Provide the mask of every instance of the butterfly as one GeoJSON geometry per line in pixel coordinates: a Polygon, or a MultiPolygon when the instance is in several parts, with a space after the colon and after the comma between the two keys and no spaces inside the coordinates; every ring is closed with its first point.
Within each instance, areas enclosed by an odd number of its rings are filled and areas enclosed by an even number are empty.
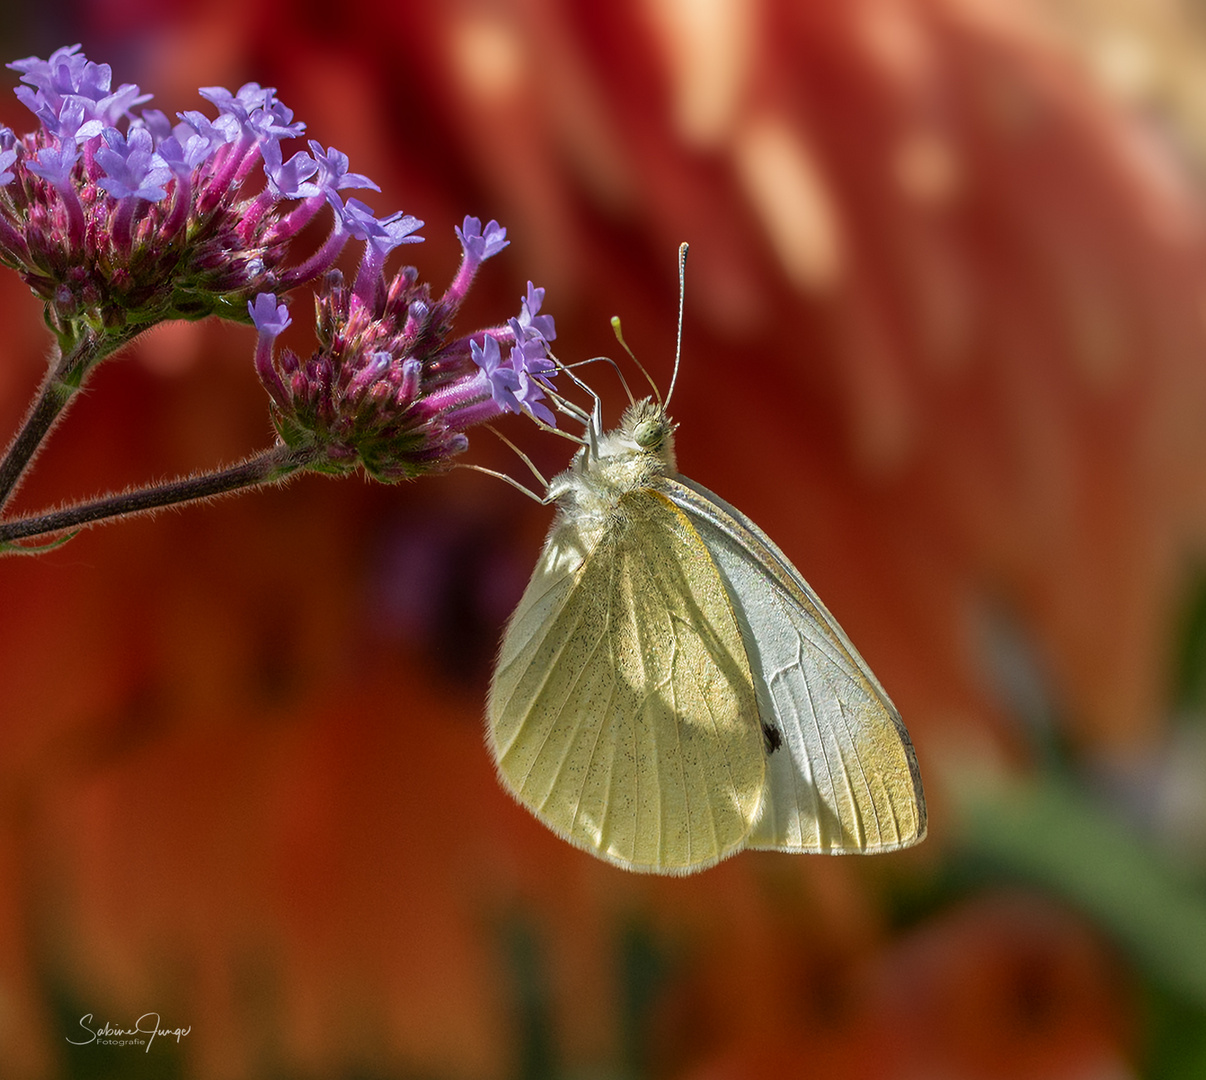
{"type": "Polygon", "coordinates": [[[548,488],[545,501],[557,503],[556,517],[532,577],[505,631],[489,690],[487,743],[504,786],[555,833],[612,864],[634,871],[681,875],[704,869],[743,849],[838,853],[891,851],[918,843],[926,833],[926,810],[916,755],[899,713],[846,634],[783,552],[741,511],[677,471],[673,424],[663,404],[651,398],[632,403],[615,430],[603,432],[597,398],[581,450],[548,488]]]}

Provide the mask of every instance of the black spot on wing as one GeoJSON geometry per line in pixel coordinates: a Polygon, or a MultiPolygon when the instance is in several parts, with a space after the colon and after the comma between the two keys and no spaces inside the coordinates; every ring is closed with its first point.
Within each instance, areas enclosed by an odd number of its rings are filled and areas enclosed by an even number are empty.
{"type": "Polygon", "coordinates": [[[774,726],[763,723],[762,730],[766,752],[769,755],[779,750],[782,745],[782,737],[778,730],[774,726]]]}

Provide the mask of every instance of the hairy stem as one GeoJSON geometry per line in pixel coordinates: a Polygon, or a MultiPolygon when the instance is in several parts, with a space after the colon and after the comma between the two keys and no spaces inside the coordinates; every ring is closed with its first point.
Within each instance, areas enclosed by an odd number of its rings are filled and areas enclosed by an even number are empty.
{"type": "Polygon", "coordinates": [[[310,448],[295,449],[280,444],[228,467],[89,501],[81,502],[46,513],[31,515],[0,523],[0,545],[58,534],[112,520],[153,512],[162,508],[211,499],[218,496],[285,481],[314,460],[315,452],[310,448]]]}
{"type": "Polygon", "coordinates": [[[44,441],[63,414],[83,382],[88,371],[103,355],[96,338],[88,336],[81,339],[65,352],[59,350],[56,361],[50,366],[18,432],[10,442],[0,463],[0,510],[9,502],[44,441]]]}

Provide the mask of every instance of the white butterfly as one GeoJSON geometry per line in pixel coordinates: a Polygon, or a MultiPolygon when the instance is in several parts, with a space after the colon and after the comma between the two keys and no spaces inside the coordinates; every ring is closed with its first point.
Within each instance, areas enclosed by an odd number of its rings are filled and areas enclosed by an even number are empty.
{"type": "Polygon", "coordinates": [[[926,832],[926,810],[915,753],[898,712],[845,633],[781,550],[739,510],[676,471],[672,423],[662,405],[649,399],[631,405],[617,430],[602,433],[598,407],[588,421],[586,443],[545,495],[559,509],[533,576],[505,632],[488,699],[488,743],[504,785],[549,827],[571,842],[627,870],[679,874],[701,870],[742,849],[843,853],[892,851],[919,842],[926,832]]]}

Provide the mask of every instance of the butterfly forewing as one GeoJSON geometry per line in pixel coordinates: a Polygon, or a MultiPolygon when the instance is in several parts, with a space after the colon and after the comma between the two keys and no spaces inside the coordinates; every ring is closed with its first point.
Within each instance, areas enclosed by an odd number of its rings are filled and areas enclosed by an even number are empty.
{"type": "Polygon", "coordinates": [[[896,709],[836,621],[780,550],[744,515],[707,490],[682,476],[658,481],[656,486],[687,514],[716,563],[737,612],[764,722],[776,728],[767,759],[767,805],[746,846],[793,851],[856,852],[886,851],[916,843],[925,835],[925,805],[914,750],[896,709]]]}
{"type": "Polygon", "coordinates": [[[506,631],[489,703],[491,748],[504,781],[517,797],[560,835],[628,868],[673,873],[705,867],[742,847],[761,811],[765,780],[764,750],[753,681],[736,617],[717,568],[692,523],[664,494],[635,489],[622,496],[610,525],[587,535],[571,517],[563,516],[554,527],[532,579],[506,631]]]}

